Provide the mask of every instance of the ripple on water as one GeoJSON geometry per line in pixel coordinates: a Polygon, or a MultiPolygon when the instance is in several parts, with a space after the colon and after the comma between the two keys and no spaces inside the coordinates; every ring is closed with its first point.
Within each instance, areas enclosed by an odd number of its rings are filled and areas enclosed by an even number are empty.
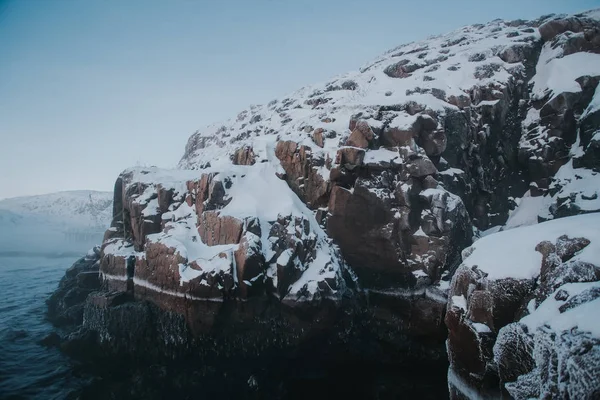
{"type": "Polygon", "coordinates": [[[77,259],[73,257],[57,258],[31,257],[0,257],[0,333],[0,398],[61,399],[74,390],[79,388],[86,382],[73,374],[71,362],[56,349],[43,347],[37,343],[54,329],[45,319],[45,301],[56,286],[66,270],[77,259]]]}

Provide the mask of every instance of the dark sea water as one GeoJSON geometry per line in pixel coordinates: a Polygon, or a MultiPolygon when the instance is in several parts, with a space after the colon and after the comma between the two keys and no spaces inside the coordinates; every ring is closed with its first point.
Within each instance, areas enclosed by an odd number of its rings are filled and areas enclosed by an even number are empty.
{"type": "Polygon", "coordinates": [[[76,376],[70,360],[60,353],[58,349],[41,346],[38,342],[53,331],[53,327],[45,318],[46,306],[45,301],[56,288],[65,271],[78,257],[56,257],[24,256],[14,257],[0,256],[0,399],[64,399],[71,392],[83,386],[86,382],[84,378],[76,376]]]}

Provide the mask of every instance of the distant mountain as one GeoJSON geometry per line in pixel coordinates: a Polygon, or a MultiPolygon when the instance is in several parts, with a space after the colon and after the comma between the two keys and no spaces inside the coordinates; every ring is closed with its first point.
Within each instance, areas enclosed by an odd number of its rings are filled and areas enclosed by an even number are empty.
{"type": "Polygon", "coordinates": [[[11,198],[0,201],[0,255],[47,254],[80,253],[101,242],[104,231],[110,223],[112,210],[112,193],[108,192],[88,191],[81,190],[54,193],[42,195],[11,198]]]}

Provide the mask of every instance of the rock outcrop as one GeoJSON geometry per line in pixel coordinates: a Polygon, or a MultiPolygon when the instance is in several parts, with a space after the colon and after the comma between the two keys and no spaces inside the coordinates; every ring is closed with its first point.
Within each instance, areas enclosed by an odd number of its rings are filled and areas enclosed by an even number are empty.
{"type": "MultiPolygon", "coordinates": [[[[452,279],[446,321],[449,330],[448,351],[453,372],[474,387],[481,391],[503,389],[516,399],[543,398],[593,398],[600,393],[600,382],[594,368],[600,361],[600,331],[596,323],[589,320],[593,307],[600,305],[600,266],[598,262],[600,231],[600,213],[587,216],[569,217],[500,233],[483,238],[465,251],[465,259],[452,279]]],[[[458,391],[464,382],[457,385],[458,391]]]]}
{"type": "Polygon", "coordinates": [[[48,317],[55,325],[68,325],[81,324],[83,319],[84,303],[89,294],[99,290],[101,286],[101,281],[99,275],[100,248],[96,247],[88,252],[85,256],[76,261],[71,267],[67,269],[64,276],[59,283],[58,289],[54,292],[47,301],[48,309],[48,317]]]}
{"type": "Polygon", "coordinates": [[[116,181],[113,218],[98,257],[103,290],[86,299],[83,330],[94,333],[94,342],[113,354],[137,353],[179,355],[207,353],[250,355],[298,346],[321,334],[327,343],[364,349],[365,337],[385,352],[438,361],[447,336],[451,397],[468,396],[467,386],[482,392],[498,390],[516,397],[593,397],[600,380],[575,371],[572,366],[596,362],[598,336],[581,325],[546,325],[546,308],[571,317],[597,300],[598,265],[585,256],[596,254],[600,179],[600,23],[595,12],[574,16],[547,16],[535,21],[500,21],[466,27],[452,33],[395,48],[357,72],[245,111],[223,125],[209,127],[191,136],[178,169],[137,168],[124,171],[116,181]],[[502,240],[512,234],[523,240],[508,247],[502,240]],[[531,230],[517,227],[555,219],[531,230]],[[127,322],[128,315],[137,315],[139,327],[127,322]],[[496,244],[504,253],[484,254],[496,244]]]}

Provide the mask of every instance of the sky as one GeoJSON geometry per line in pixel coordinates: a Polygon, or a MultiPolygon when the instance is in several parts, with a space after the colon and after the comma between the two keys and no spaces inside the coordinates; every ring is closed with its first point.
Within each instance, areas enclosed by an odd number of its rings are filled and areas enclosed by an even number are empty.
{"type": "Polygon", "coordinates": [[[532,19],[548,13],[573,13],[600,7],[600,1],[572,0],[436,1],[368,0],[211,0],[0,0],[0,198],[82,189],[112,190],[115,179],[123,169],[136,165],[176,166],[189,136],[203,126],[230,118],[251,104],[262,104],[308,84],[325,81],[330,77],[356,69],[385,51],[400,44],[447,32],[474,23],[482,23],[495,19],[532,19]]]}

